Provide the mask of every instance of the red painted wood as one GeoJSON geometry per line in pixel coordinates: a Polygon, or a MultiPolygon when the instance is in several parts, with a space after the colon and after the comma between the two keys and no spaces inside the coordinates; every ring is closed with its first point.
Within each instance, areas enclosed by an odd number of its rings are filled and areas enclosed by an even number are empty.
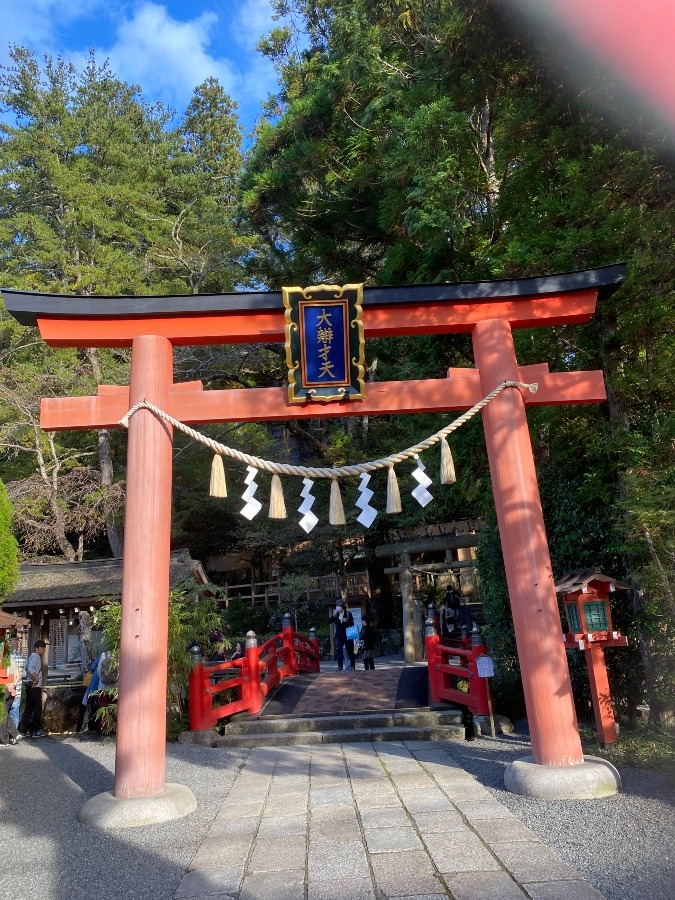
{"type": "MultiPolygon", "coordinates": [[[[285,327],[284,313],[280,310],[251,313],[237,313],[179,316],[97,319],[57,318],[39,317],[37,323],[43,338],[50,346],[129,346],[134,338],[149,333],[165,336],[175,345],[256,343],[284,341],[285,327]]],[[[516,328],[587,322],[593,314],[596,306],[597,288],[553,296],[512,299],[483,303],[462,303],[434,302],[410,305],[402,304],[365,307],[363,313],[365,338],[469,332],[477,322],[502,318],[516,328]]]]}
{"type": "Polygon", "coordinates": [[[604,745],[615,743],[617,739],[615,719],[611,701],[611,697],[603,646],[593,643],[586,646],[584,653],[588,669],[592,701],[598,739],[604,745]]]}
{"type": "MultiPolygon", "coordinates": [[[[128,444],[119,691],[114,797],[127,799],[153,796],[163,791],[165,785],[166,710],[169,571],[172,481],[172,429],[147,410],[141,410],[130,422],[128,444]]],[[[146,398],[160,407],[169,402],[169,388],[173,381],[173,355],[171,343],[164,337],[145,335],[134,340],[132,351],[130,403],[146,398]]]]}
{"type": "MultiPolygon", "coordinates": [[[[479,372],[474,369],[453,369],[451,379],[433,379],[403,382],[380,382],[368,383],[366,400],[322,404],[309,402],[305,405],[289,404],[287,389],[283,387],[201,391],[192,392],[176,384],[171,388],[166,412],[185,424],[282,420],[290,418],[321,418],[426,412],[446,412],[468,409],[483,397],[479,372]]],[[[114,427],[130,408],[125,387],[115,391],[106,391],[95,397],[44,398],[41,403],[41,427],[47,431],[114,427]]],[[[537,394],[525,394],[525,405],[534,406],[553,404],[600,402],[606,398],[603,374],[599,371],[548,374],[529,370],[542,368],[524,366],[519,372],[516,380],[539,383],[537,394]]]]}
{"type": "MultiPolygon", "coordinates": [[[[583,760],[564,645],[561,639],[558,606],[523,398],[520,389],[504,390],[482,413],[490,468],[526,702],[534,759],[539,764],[562,766],[580,764],[583,760]]],[[[518,380],[518,368],[510,324],[503,319],[478,323],[473,332],[475,360],[481,374],[482,391],[486,394],[504,380],[518,380]]]]}

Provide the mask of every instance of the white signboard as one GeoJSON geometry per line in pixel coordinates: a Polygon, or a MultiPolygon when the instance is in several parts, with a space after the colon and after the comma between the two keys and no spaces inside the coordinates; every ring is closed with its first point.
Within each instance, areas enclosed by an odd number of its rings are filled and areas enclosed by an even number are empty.
{"type": "Polygon", "coordinates": [[[489,678],[494,677],[494,668],[492,659],[486,655],[482,655],[477,658],[476,662],[478,675],[483,678],[489,678]]]}

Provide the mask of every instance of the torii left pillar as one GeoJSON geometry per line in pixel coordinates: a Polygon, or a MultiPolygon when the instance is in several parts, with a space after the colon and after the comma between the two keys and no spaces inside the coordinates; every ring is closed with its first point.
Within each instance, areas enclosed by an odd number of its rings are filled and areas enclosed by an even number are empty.
{"type": "MultiPolygon", "coordinates": [[[[87,802],[79,814],[80,821],[102,827],[132,827],[180,818],[197,808],[196,798],[186,786],[165,782],[168,615],[172,479],[172,427],[145,409],[139,409],[129,420],[121,632],[119,693],[114,792],[99,794],[87,802]],[[139,727],[139,710],[143,710],[143,727],[139,727]]],[[[133,339],[129,401],[131,407],[144,400],[166,409],[173,384],[173,346],[165,336],[141,335],[133,339]]]]}

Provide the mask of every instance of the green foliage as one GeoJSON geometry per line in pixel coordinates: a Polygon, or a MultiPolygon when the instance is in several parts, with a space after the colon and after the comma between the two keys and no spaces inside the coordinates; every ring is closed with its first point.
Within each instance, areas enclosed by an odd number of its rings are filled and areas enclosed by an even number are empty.
{"type": "Polygon", "coordinates": [[[494,515],[482,530],[477,555],[480,595],[485,621],[483,631],[490,654],[494,662],[495,673],[493,684],[496,711],[516,720],[524,715],[525,707],[508,592],[500,540],[494,515]]]}
{"type": "Polygon", "coordinates": [[[628,729],[622,727],[617,743],[606,748],[598,743],[596,731],[590,727],[582,728],[581,731],[585,752],[606,758],[617,766],[631,766],[637,768],[662,772],[668,779],[671,784],[675,785],[675,737],[671,732],[645,724],[628,729]]]}
{"type": "Polygon", "coordinates": [[[19,574],[19,567],[17,555],[17,543],[12,533],[11,527],[12,523],[12,511],[10,502],[3,482],[0,479],[0,601],[8,594],[12,592],[18,580],[19,574]]]}
{"type": "MultiPolygon", "coordinates": [[[[171,590],[169,597],[169,633],[167,659],[168,684],[167,708],[181,713],[185,711],[188,682],[192,663],[188,649],[195,641],[203,647],[209,646],[211,635],[221,624],[213,585],[197,585],[191,580],[171,590]]],[[[121,629],[121,602],[117,600],[105,603],[97,613],[104,637],[104,643],[107,649],[119,656],[121,629]]]]}

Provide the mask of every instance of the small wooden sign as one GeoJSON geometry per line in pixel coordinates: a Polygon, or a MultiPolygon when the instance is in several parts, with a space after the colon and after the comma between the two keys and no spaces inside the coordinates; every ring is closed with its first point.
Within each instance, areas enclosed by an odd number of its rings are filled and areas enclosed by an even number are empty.
{"type": "Polygon", "coordinates": [[[494,677],[494,667],[492,658],[486,655],[482,655],[476,658],[477,673],[481,678],[489,678],[494,677]]]}
{"type": "Polygon", "coordinates": [[[285,310],[285,342],[288,379],[289,402],[297,403],[309,400],[324,402],[365,398],[365,347],[362,317],[362,284],[349,284],[344,286],[327,285],[281,288],[285,310]]]}

